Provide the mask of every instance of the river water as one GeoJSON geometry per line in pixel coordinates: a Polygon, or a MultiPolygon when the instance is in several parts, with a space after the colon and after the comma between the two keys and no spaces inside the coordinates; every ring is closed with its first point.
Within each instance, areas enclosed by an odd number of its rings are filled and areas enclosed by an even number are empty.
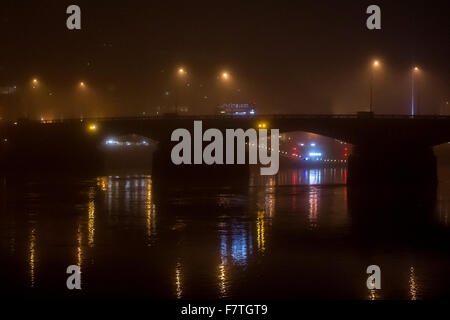
{"type": "Polygon", "coordinates": [[[427,299],[449,295],[450,271],[450,168],[442,167],[439,174],[440,183],[437,189],[382,186],[352,189],[346,186],[346,168],[282,170],[276,177],[262,178],[254,173],[246,180],[227,185],[200,184],[188,187],[178,183],[156,184],[150,173],[107,175],[60,175],[0,177],[0,284],[3,294],[20,297],[112,297],[173,299],[228,298],[283,299],[310,298],[333,299],[427,299]],[[81,291],[66,289],[66,267],[77,264],[81,269],[81,291]],[[379,265],[381,270],[381,290],[368,290],[366,286],[368,265],[379,265]]]}

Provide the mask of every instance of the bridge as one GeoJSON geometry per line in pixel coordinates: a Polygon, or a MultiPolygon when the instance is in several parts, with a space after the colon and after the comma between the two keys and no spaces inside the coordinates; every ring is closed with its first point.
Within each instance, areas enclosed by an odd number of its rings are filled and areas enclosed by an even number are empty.
{"type": "MultiPolygon", "coordinates": [[[[96,123],[104,134],[125,134],[134,133],[144,135],[159,141],[169,136],[174,129],[181,128],[192,129],[194,120],[202,120],[204,128],[232,129],[239,128],[245,129],[250,128],[258,128],[258,124],[265,123],[268,128],[278,129],[282,132],[304,131],[318,134],[356,145],[377,144],[381,143],[385,145],[399,145],[434,146],[450,141],[450,116],[442,116],[426,115],[422,116],[388,115],[375,115],[371,117],[363,117],[356,115],[303,115],[287,114],[285,115],[229,116],[204,115],[200,116],[171,116],[149,117],[114,118],[86,119],[84,123],[96,123]]],[[[79,124],[79,120],[65,120],[60,123],[64,124],[75,123],[79,124]]]]}
{"type": "Polygon", "coordinates": [[[26,138],[28,142],[47,144],[46,139],[53,140],[50,137],[85,136],[88,126],[95,126],[95,134],[91,134],[92,139],[102,140],[110,136],[136,134],[152,138],[160,143],[160,152],[167,154],[173,145],[170,139],[172,131],[178,128],[184,128],[193,131],[193,120],[202,120],[204,129],[215,128],[220,130],[241,128],[243,129],[256,128],[263,123],[266,128],[278,129],[282,132],[304,131],[318,134],[353,144],[354,152],[349,160],[349,182],[361,182],[372,180],[382,172],[385,177],[387,173],[406,182],[436,181],[436,163],[432,147],[450,141],[450,116],[424,115],[418,116],[396,115],[377,115],[366,113],[358,114],[331,115],[293,114],[242,116],[222,115],[212,115],[184,116],[172,115],[149,117],[108,118],[55,120],[46,122],[32,121],[0,123],[0,138],[4,137],[10,141],[26,138]]]}

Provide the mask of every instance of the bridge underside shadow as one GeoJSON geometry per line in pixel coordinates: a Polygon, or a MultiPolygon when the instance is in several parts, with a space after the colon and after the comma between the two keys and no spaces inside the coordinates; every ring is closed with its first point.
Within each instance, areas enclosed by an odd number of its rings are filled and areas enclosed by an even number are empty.
{"type": "Polygon", "coordinates": [[[348,184],[401,184],[408,185],[431,184],[437,184],[437,163],[432,147],[406,146],[389,147],[372,145],[370,146],[355,146],[353,152],[348,161],[348,184]]]}
{"type": "MultiPolygon", "coordinates": [[[[161,163],[168,163],[171,147],[175,144],[170,141],[170,133],[177,128],[186,128],[192,133],[193,124],[196,119],[203,122],[203,131],[209,128],[217,128],[223,132],[227,129],[241,129],[258,128],[258,124],[263,123],[267,124],[267,128],[278,128],[282,132],[304,131],[332,138],[352,144],[354,148],[354,152],[349,161],[348,183],[353,184],[377,183],[432,184],[437,183],[436,162],[432,146],[450,141],[450,117],[425,116],[412,118],[408,116],[387,116],[379,115],[363,118],[356,115],[343,116],[332,115],[260,115],[252,117],[205,117],[199,116],[166,118],[142,120],[123,120],[109,123],[107,126],[115,130],[133,130],[147,136],[151,137],[160,142],[161,163]]],[[[178,168],[168,166],[167,171],[175,170],[185,174],[178,168]]],[[[209,166],[203,165],[205,172],[210,170],[209,166]]],[[[213,166],[213,172],[223,166],[213,166]]]]}
{"type": "Polygon", "coordinates": [[[158,143],[158,149],[153,153],[152,170],[152,176],[155,184],[164,185],[172,185],[180,183],[184,186],[194,186],[197,184],[203,184],[206,182],[210,185],[246,185],[249,180],[251,166],[247,164],[236,164],[232,165],[214,164],[210,165],[202,164],[183,164],[177,165],[173,164],[171,157],[171,153],[173,146],[177,143],[165,140],[158,143]]]}
{"type": "Polygon", "coordinates": [[[0,146],[0,166],[8,170],[32,167],[53,169],[57,167],[67,171],[68,165],[76,167],[82,164],[88,168],[102,163],[102,155],[98,148],[108,137],[134,133],[159,141],[159,148],[155,156],[154,167],[161,176],[177,176],[185,180],[193,179],[202,176],[212,179],[216,176],[224,177],[245,176],[249,167],[245,165],[202,165],[176,166],[171,163],[170,156],[172,148],[177,142],[171,142],[171,133],[178,128],[187,128],[193,135],[193,125],[195,120],[203,121],[203,132],[209,128],[216,128],[220,130],[257,128],[261,122],[267,124],[267,128],[278,128],[280,132],[305,131],[329,137],[352,144],[355,150],[349,160],[348,184],[396,183],[411,184],[437,183],[436,162],[432,146],[450,141],[450,117],[393,117],[379,116],[368,118],[360,118],[356,116],[320,115],[262,115],[253,117],[196,116],[167,118],[166,117],[117,119],[67,120],[47,124],[36,122],[13,123],[0,125],[0,136],[4,141],[0,146]],[[93,132],[88,130],[90,123],[95,123],[97,129],[93,132]]]}

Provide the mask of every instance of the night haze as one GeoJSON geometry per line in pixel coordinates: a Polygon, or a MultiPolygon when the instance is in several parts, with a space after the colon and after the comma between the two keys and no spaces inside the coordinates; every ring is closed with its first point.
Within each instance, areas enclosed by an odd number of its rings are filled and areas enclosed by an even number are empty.
{"type": "Polygon", "coordinates": [[[369,314],[397,304],[415,313],[418,299],[447,306],[450,292],[450,39],[449,1],[369,1],[361,0],[231,1],[1,0],[0,9],[0,299],[17,317],[22,309],[35,319],[41,306],[60,318],[88,307],[90,317],[95,306],[103,319],[108,312],[134,318],[132,313],[164,319],[247,319],[291,319],[329,310],[335,319],[343,308],[346,316],[369,314]],[[361,314],[358,307],[369,307],[361,314]]]}
{"type": "Polygon", "coordinates": [[[212,114],[217,104],[256,102],[261,113],[351,113],[368,110],[371,61],[378,58],[381,63],[374,82],[374,112],[386,114],[408,114],[410,110],[410,77],[412,66],[420,66],[419,93],[419,112],[423,114],[448,114],[449,66],[448,18],[444,16],[445,2],[407,1],[377,2],[382,8],[382,30],[366,29],[365,22],[368,16],[365,11],[370,2],[337,1],[307,2],[228,2],[224,3],[131,1],[126,4],[114,1],[78,1],[82,17],[82,30],[68,30],[65,26],[69,1],[4,1],[0,15],[0,25],[2,32],[2,49],[0,53],[0,86],[17,86],[16,98],[0,100],[0,116],[8,118],[28,117],[67,118],[152,114],[179,105],[187,106],[191,114],[212,114]],[[30,91],[30,81],[36,77],[42,86],[30,91]],[[186,77],[180,80],[176,70],[181,67],[186,69],[186,77]],[[219,77],[224,70],[231,75],[227,84],[219,77]],[[85,91],[78,87],[80,80],[86,83],[85,91]]]}

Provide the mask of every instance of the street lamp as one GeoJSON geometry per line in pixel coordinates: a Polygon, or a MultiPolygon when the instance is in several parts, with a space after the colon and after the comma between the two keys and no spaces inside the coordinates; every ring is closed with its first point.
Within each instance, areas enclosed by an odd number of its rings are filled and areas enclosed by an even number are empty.
{"type": "Polygon", "coordinates": [[[96,124],[94,123],[90,123],[92,124],[89,124],[87,128],[89,130],[87,131],[93,132],[97,131],[98,128],[96,124]]]}
{"type": "Polygon", "coordinates": [[[420,70],[417,66],[413,68],[411,75],[411,115],[414,116],[415,114],[415,107],[414,103],[415,103],[414,99],[415,95],[414,94],[415,74],[419,72],[420,70]]]}
{"type": "Polygon", "coordinates": [[[222,71],[219,76],[219,81],[223,83],[223,89],[222,87],[223,93],[220,95],[223,95],[223,98],[226,103],[229,103],[232,99],[231,94],[232,96],[231,87],[231,82],[230,75],[228,71],[222,71]]]}
{"type": "Polygon", "coordinates": [[[79,87],[81,88],[85,88],[86,86],[85,82],[81,81],[80,83],[79,81],[79,87]]]}
{"type": "Polygon", "coordinates": [[[186,83],[180,79],[186,79],[187,72],[185,68],[183,67],[179,67],[177,70],[177,77],[181,80],[176,81],[175,88],[175,92],[174,96],[175,100],[175,113],[177,113],[179,108],[179,98],[181,94],[181,91],[184,86],[183,83],[186,83]]]}
{"type": "Polygon", "coordinates": [[[39,80],[37,78],[33,78],[31,82],[32,82],[32,87],[33,89],[37,87],[39,83],[39,80]]]}
{"type": "Polygon", "coordinates": [[[373,91],[374,73],[375,69],[376,69],[379,67],[380,63],[378,60],[375,60],[372,65],[371,70],[370,87],[370,111],[372,114],[373,110],[373,91]]]}

